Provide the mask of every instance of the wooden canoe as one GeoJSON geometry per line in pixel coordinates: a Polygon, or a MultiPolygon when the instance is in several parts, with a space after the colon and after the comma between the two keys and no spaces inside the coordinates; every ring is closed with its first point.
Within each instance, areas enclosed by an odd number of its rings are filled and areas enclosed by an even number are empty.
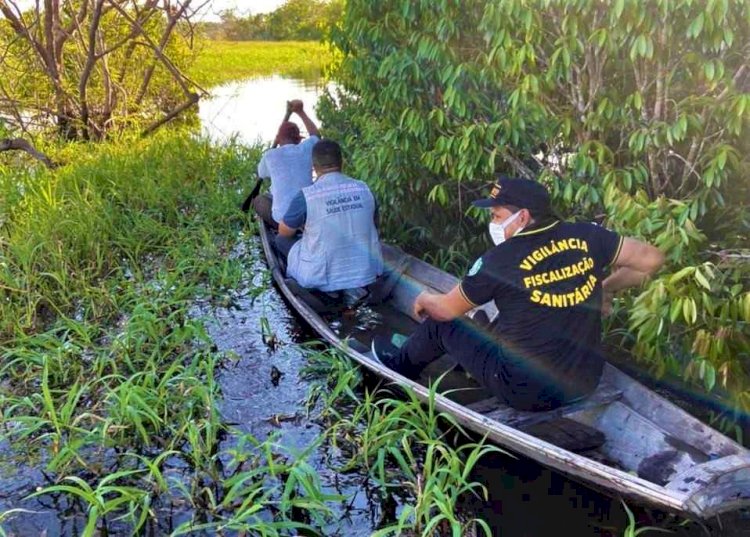
{"type": "MultiPolygon", "coordinates": [[[[502,405],[479,388],[436,396],[438,410],[452,414],[458,422],[502,447],[606,492],[690,517],[702,519],[750,506],[750,451],[702,422],[608,363],[599,388],[586,400],[548,412],[523,412],[502,405]],[[575,452],[535,435],[541,424],[571,424],[603,433],[604,443],[593,449],[575,452]]],[[[372,334],[361,330],[354,334],[357,344],[341,333],[341,323],[327,320],[292,292],[284,277],[272,245],[272,232],[260,224],[262,245],[274,280],[289,303],[322,338],[377,375],[409,387],[422,398],[430,396],[427,388],[396,373],[372,358],[368,351],[372,334]]],[[[383,245],[383,255],[394,286],[382,307],[397,315],[384,315],[385,328],[403,333],[417,324],[410,316],[414,299],[423,289],[446,293],[459,282],[456,278],[392,246],[383,245]]],[[[497,312],[493,304],[487,304],[467,314],[472,317],[480,308],[492,319],[497,312]]],[[[456,377],[465,384],[476,386],[465,374],[454,373],[450,388],[456,388],[456,377]]]]}

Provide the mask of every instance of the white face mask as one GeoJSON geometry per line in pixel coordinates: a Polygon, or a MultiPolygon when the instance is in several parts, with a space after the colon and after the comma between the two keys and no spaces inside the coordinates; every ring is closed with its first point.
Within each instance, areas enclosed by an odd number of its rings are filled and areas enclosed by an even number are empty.
{"type": "MultiPolygon", "coordinates": [[[[506,240],[505,233],[506,228],[516,220],[520,215],[520,211],[518,211],[501,223],[490,222],[489,227],[489,232],[492,240],[495,245],[498,245],[502,243],[506,240]]],[[[523,226],[516,230],[513,234],[514,235],[523,230],[523,226]]]]}

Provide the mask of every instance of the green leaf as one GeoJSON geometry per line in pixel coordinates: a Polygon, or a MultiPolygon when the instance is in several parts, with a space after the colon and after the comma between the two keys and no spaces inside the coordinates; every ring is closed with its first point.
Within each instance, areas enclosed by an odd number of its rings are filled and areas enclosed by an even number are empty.
{"type": "Polygon", "coordinates": [[[687,31],[687,37],[698,37],[703,29],[704,23],[704,14],[702,13],[695,18],[689,27],[687,31]]]}
{"type": "Polygon", "coordinates": [[[716,371],[714,367],[709,363],[706,368],[705,374],[703,378],[704,380],[704,385],[707,391],[711,391],[714,387],[716,382],[716,371]]]}
{"type": "Polygon", "coordinates": [[[647,56],[648,47],[646,37],[642,35],[637,38],[637,40],[638,52],[639,56],[643,57],[647,56]]]}
{"type": "Polygon", "coordinates": [[[690,303],[688,298],[685,298],[682,302],[682,309],[683,317],[686,323],[691,324],[692,315],[691,312],[690,303]]]}
{"type": "Polygon", "coordinates": [[[675,284],[677,283],[689,275],[695,272],[696,268],[694,267],[685,267],[679,271],[671,276],[669,280],[669,284],[675,284]]]}
{"type": "Polygon", "coordinates": [[[682,299],[676,298],[672,303],[670,307],[670,321],[674,323],[679,316],[682,310],[682,299]]]}
{"type": "Polygon", "coordinates": [[[709,81],[713,81],[715,73],[715,70],[714,65],[712,61],[709,61],[704,64],[704,72],[705,76],[709,81]]]}
{"type": "Polygon", "coordinates": [[[643,103],[642,97],[640,93],[641,92],[635,92],[633,95],[633,103],[636,110],[641,110],[643,103]]]}
{"type": "Polygon", "coordinates": [[[701,272],[700,270],[696,269],[695,272],[695,277],[699,284],[701,285],[708,290],[711,290],[711,286],[707,279],[705,277],[701,272]]]}
{"type": "Polygon", "coordinates": [[[614,21],[618,20],[621,16],[623,12],[625,3],[624,0],[616,0],[616,1],[613,7],[613,19],[614,21]]]}

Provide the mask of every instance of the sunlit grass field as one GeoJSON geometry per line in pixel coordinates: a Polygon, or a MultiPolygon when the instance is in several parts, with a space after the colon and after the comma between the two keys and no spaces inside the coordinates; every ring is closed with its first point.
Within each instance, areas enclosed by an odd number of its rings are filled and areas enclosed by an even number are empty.
{"type": "Polygon", "coordinates": [[[281,74],[306,79],[316,79],[322,75],[326,65],[331,60],[331,53],[327,47],[317,42],[259,42],[255,41],[237,42],[206,40],[199,49],[197,58],[191,70],[192,75],[199,84],[208,87],[231,81],[275,74],[281,74]]]}

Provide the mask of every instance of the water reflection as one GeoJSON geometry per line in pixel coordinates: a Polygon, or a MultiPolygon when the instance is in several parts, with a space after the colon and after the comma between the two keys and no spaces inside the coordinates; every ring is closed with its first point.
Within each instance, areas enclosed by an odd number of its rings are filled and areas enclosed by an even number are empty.
{"type": "MultiPolygon", "coordinates": [[[[285,112],[286,101],[297,98],[304,100],[306,112],[318,124],[318,119],[315,113],[314,106],[326,86],[320,79],[310,80],[294,79],[276,75],[272,76],[230,83],[211,89],[211,97],[200,102],[199,115],[203,132],[211,138],[218,141],[225,141],[236,135],[239,141],[246,144],[271,141],[285,112]]],[[[305,134],[304,127],[299,120],[293,118],[305,134]]]]}

